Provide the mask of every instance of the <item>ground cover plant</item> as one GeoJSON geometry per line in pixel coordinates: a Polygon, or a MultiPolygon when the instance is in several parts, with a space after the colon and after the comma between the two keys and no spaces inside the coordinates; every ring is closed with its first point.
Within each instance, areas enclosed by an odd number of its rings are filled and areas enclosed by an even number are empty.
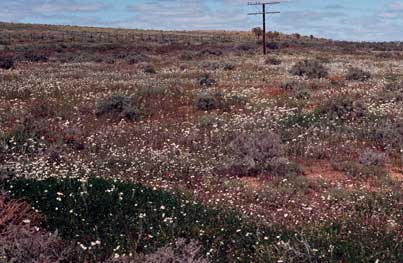
{"type": "MultiPolygon", "coordinates": [[[[188,255],[198,262],[402,262],[402,202],[401,190],[403,179],[403,79],[402,46],[395,43],[355,43],[271,32],[270,55],[261,56],[259,39],[251,32],[165,32],[34,25],[1,24],[17,43],[1,42],[0,60],[0,181],[8,192],[7,201],[33,206],[41,222],[17,228],[8,223],[1,225],[0,230],[11,227],[14,239],[23,230],[22,244],[49,244],[50,250],[39,246],[37,250],[70,260],[121,262],[180,260],[188,255]],[[133,33],[134,40],[113,36],[133,33]],[[42,38],[32,39],[39,32],[45,32],[42,38]],[[62,32],[68,36],[63,40],[57,38],[62,32]],[[97,30],[104,32],[104,37],[99,37],[97,30]]],[[[6,255],[25,256],[28,249],[9,250],[10,244],[6,242],[6,255]]],[[[1,240],[9,240],[6,234],[1,240]]]]}
{"type": "MultiPolygon", "coordinates": [[[[12,198],[23,198],[32,204],[35,208],[46,216],[46,222],[42,227],[58,231],[60,236],[76,245],[82,252],[74,254],[70,260],[77,262],[92,261],[100,262],[111,258],[130,257],[135,258],[145,254],[153,258],[163,246],[182,238],[200,244],[193,258],[203,260],[202,262],[222,262],[247,261],[260,262],[288,260],[336,262],[343,260],[350,262],[369,262],[373,257],[371,249],[378,251],[377,257],[386,260],[402,260],[402,237],[384,227],[370,227],[364,220],[359,225],[350,219],[346,221],[351,225],[342,226],[337,220],[328,225],[318,225],[313,228],[305,227],[304,234],[286,227],[258,225],[231,212],[208,208],[178,194],[173,194],[140,186],[103,179],[90,178],[86,181],[75,179],[58,180],[53,178],[41,181],[20,179],[9,182],[4,185],[12,198]],[[356,235],[365,235],[363,242],[355,242],[356,235]],[[392,243],[397,245],[389,247],[392,243]]],[[[369,200],[352,205],[356,210],[373,202],[385,202],[380,196],[364,196],[369,200]]],[[[403,199],[400,194],[393,194],[388,200],[394,202],[383,209],[390,209],[393,214],[401,206],[391,208],[403,199]]],[[[379,209],[378,205],[374,208],[365,208],[362,212],[366,213],[373,209],[379,209]]],[[[367,216],[357,214],[355,219],[363,219],[367,216]]]]}

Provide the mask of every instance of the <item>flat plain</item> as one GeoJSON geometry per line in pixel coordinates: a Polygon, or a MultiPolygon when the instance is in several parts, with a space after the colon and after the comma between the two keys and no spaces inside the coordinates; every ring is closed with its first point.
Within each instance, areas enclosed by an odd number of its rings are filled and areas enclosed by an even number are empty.
{"type": "Polygon", "coordinates": [[[0,50],[0,175],[2,193],[0,202],[0,261],[11,262],[327,262],[403,262],[403,46],[399,43],[359,43],[335,41],[269,32],[268,56],[261,55],[260,40],[248,32],[189,32],[127,31],[108,29],[2,24],[5,37],[0,50]]]}

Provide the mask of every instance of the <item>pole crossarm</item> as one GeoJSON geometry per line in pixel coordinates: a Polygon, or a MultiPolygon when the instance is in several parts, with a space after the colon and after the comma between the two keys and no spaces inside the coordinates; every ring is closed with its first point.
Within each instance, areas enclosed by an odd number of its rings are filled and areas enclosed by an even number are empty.
{"type": "MultiPolygon", "coordinates": [[[[248,15],[255,15],[264,14],[262,12],[259,12],[255,13],[248,13],[248,15]]],[[[265,12],[265,14],[278,14],[281,12],[265,12]]]]}
{"type": "Polygon", "coordinates": [[[248,5],[266,5],[275,4],[279,4],[283,2],[248,2],[248,5]]]}

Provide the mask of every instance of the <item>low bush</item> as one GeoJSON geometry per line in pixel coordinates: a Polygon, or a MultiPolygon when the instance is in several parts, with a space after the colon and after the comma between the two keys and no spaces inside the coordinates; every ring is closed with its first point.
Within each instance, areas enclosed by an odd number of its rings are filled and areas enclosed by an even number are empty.
{"type": "Polygon", "coordinates": [[[216,50],[206,49],[204,50],[202,50],[199,54],[199,55],[206,56],[211,56],[209,55],[218,56],[222,56],[223,54],[224,53],[220,50],[216,50]]]}
{"type": "Polygon", "coordinates": [[[371,78],[371,74],[370,72],[364,71],[358,68],[353,68],[355,67],[351,68],[350,68],[346,76],[347,81],[348,80],[357,81],[366,81],[370,79],[371,78]]]}
{"type": "Polygon", "coordinates": [[[266,45],[267,48],[271,50],[278,50],[280,48],[278,44],[275,42],[268,42],[266,45]]]}
{"type": "Polygon", "coordinates": [[[284,82],[286,83],[282,83],[280,86],[281,89],[287,91],[289,91],[294,90],[297,85],[298,82],[284,82]]]}
{"type": "Polygon", "coordinates": [[[217,92],[211,91],[213,92],[203,92],[198,95],[195,99],[195,105],[198,110],[204,111],[208,111],[212,110],[219,109],[226,112],[230,111],[234,108],[239,107],[243,107],[247,103],[247,99],[236,95],[230,96],[225,97],[221,92],[217,92]]]}
{"type": "Polygon", "coordinates": [[[366,115],[366,109],[364,105],[359,101],[352,100],[353,98],[345,96],[339,96],[337,97],[328,99],[323,105],[319,107],[318,111],[322,114],[326,114],[328,116],[333,119],[361,118],[366,115]]]}
{"type": "Polygon", "coordinates": [[[214,95],[206,93],[201,93],[203,94],[198,95],[195,100],[195,104],[197,109],[203,111],[208,111],[218,109],[220,105],[220,100],[214,95]]]}
{"type": "Polygon", "coordinates": [[[107,64],[112,65],[116,64],[116,59],[112,57],[107,57],[103,59],[103,63],[104,62],[107,64]]]}
{"type": "MultiPolygon", "coordinates": [[[[0,165],[0,185],[2,181],[9,180],[15,177],[15,169],[12,167],[11,167],[4,165],[0,165]]],[[[0,152],[2,152],[1,146],[2,148],[1,139],[0,142],[0,152]]]]}
{"type": "Polygon", "coordinates": [[[203,73],[199,75],[197,79],[200,86],[204,86],[208,87],[212,86],[216,84],[216,80],[212,78],[211,78],[210,74],[206,73],[203,73]]]}
{"type": "Polygon", "coordinates": [[[291,161],[284,157],[278,157],[280,158],[276,158],[272,159],[269,165],[269,170],[271,175],[280,177],[293,176],[303,175],[304,173],[303,169],[296,163],[291,161]]]}
{"type": "Polygon", "coordinates": [[[369,149],[362,152],[359,156],[358,161],[354,161],[348,160],[350,161],[334,162],[332,163],[334,170],[341,171],[345,173],[349,176],[356,178],[366,179],[376,177],[380,177],[388,175],[385,169],[384,169],[386,154],[369,149]]]}
{"type": "Polygon", "coordinates": [[[281,49],[285,49],[291,47],[291,43],[288,41],[283,41],[279,42],[279,44],[281,49]]]}
{"type": "Polygon", "coordinates": [[[257,44],[253,43],[245,43],[241,44],[240,43],[237,47],[236,45],[236,49],[242,51],[253,51],[257,49],[257,44]]]}
{"type": "Polygon", "coordinates": [[[198,121],[198,126],[202,128],[211,128],[220,126],[223,124],[222,120],[221,120],[216,116],[212,114],[208,114],[210,115],[202,115],[198,121]]]}
{"type": "Polygon", "coordinates": [[[179,59],[185,61],[191,61],[193,58],[193,53],[189,52],[184,52],[180,54],[179,59]]]}
{"type": "Polygon", "coordinates": [[[297,63],[289,70],[290,74],[298,76],[302,76],[310,78],[324,78],[328,76],[328,71],[319,61],[315,60],[305,60],[297,63]]]}
{"type": "Polygon", "coordinates": [[[359,162],[353,161],[344,161],[346,162],[333,163],[333,168],[338,171],[341,171],[345,173],[349,176],[356,178],[366,179],[370,178],[386,176],[387,174],[383,167],[374,165],[365,165],[359,162]]]}
{"type": "Polygon", "coordinates": [[[385,164],[386,154],[384,153],[376,152],[372,150],[367,150],[362,153],[359,158],[359,163],[366,166],[382,166],[385,164]]]}
{"type": "Polygon", "coordinates": [[[35,119],[32,115],[28,114],[20,119],[15,127],[6,133],[0,134],[0,142],[2,146],[0,149],[0,151],[10,151],[15,152],[34,153],[37,151],[37,147],[41,146],[37,143],[43,140],[40,138],[48,139],[52,132],[49,128],[49,125],[47,121],[43,119],[35,119]]]}
{"type": "Polygon", "coordinates": [[[42,229],[38,228],[42,221],[42,216],[35,212],[29,204],[21,201],[11,200],[4,194],[0,194],[0,262],[26,263],[27,262],[60,262],[67,259],[67,252],[71,252],[62,241],[57,234],[48,233],[42,229]]]}
{"type": "Polygon", "coordinates": [[[274,176],[299,175],[301,174],[301,170],[297,168],[297,165],[289,161],[285,156],[285,147],[282,143],[280,137],[276,134],[270,131],[263,131],[256,134],[242,134],[238,136],[229,144],[230,162],[230,169],[239,171],[239,175],[244,175],[254,176],[265,173],[265,172],[274,176]]]}
{"type": "Polygon", "coordinates": [[[146,64],[143,69],[143,72],[149,74],[156,74],[156,70],[155,69],[152,65],[148,64],[146,64]]]}
{"type": "Polygon", "coordinates": [[[236,68],[235,64],[234,64],[230,62],[226,62],[228,63],[224,63],[223,68],[224,70],[229,71],[234,70],[236,68]]]}
{"type": "Polygon", "coordinates": [[[99,117],[104,115],[108,115],[114,118],[118,118],[120,119],[124,118],[128,120],[138,120],[140,117],[140,111],[133,103],[130,97],[124,95],[114,94],[97,102],[96,107],[96,115],[99,117]]]}
{"type": "Polygon", "coordinates": [[[331,62],[332,60],[330,56],[326,55],[317,55],[315,59],[322,63],[327,64],[331,62]]]}
{"type": "Polygon", "coordinates": [[[0,57],[0,69],[9,70],[14,68],[14,59],[11,57],[0,57]]]}
{"type": "Polygon", "coordinates": [[[295,92],[295,98],[300,99],[309,99],[311,95],[310,94],[309,90],[307,89],[302,89],[295,92]]]}
{"type": "Polygon", "coordinates": [[[49,59],[47,55],[39,53],[37,53],[33,51],[27,51],[23,56],[24,59],[30,62],[36,62],[34,63],[43,62],[47,62],[49,59]]]}
{"type": "Polygon", "coordinates": [[[305,82],[299,81],[289,81],[281,84],[280,87],[282,90],[289,91],[295,91],[304,89],[308,89],[308,84],[304,81],[305,82]]]}
{"type": "Polygon", "coordinates": [[[205,70],[207,70],[214,71],[220,68],[220,64],[217,62],[205,61],[203,62],[198,66],[202,69],[205,70]]]}
{"type": "Polygon", "coordinates": [[[158,97],[166,95],[168,93],[168,89],[165,87],[156,86],[152,86],[150,87],[143,87],[139,88],[136,92],[136,96],[140,97],[144,97],[148,98],[153,97],[158,97]]]}
{"type": "Polygon", "coordinates": [[[137,63],[147,62],[149,61],[149,57],[145,56],[147,55],[139,54],[134,54],[125,57],[125,61],[130,65],[139,64],[137,63]]]}
{"type": "Polygon", "coordinates": [[[376,97],[377,100],[385,102],[396,101],[394,102],[399,102],[403,101],[403,81],[394,81],[391,83],[387,84],[384,88],[376,97]]]}
{"type": "Polygon", "coordinates": [[[395,80],[397,81],[392,81],[392,82],[387,84],[385,87],[385,91],[398,92],[403,92],[403,81],[401,81],[395,80]]]}
{"type": "Polygon", "coordinates": [[[117,51],[116,52],[112,52],[112,57],[115,59],[124,59],[128,57],[128,53],[127,52],[123,52],[117,51]]]}
{"type": "Polygon", "coordinates": [[[279,58],[271,56],[269,58],[268,56],[265,60],[265,64],[270,65],[281,65],[282,61],[279,58]]]}
{"type": "Polygon", "coordinates": [[[397,149],[400,150],[403,144],[403,120],[401,119],[399,120],[393,121],[388,121],[380,122],[379,124],[374,130],[371,135],[373,141],[374,141],[378,144],[384,147],[397,149]]]}

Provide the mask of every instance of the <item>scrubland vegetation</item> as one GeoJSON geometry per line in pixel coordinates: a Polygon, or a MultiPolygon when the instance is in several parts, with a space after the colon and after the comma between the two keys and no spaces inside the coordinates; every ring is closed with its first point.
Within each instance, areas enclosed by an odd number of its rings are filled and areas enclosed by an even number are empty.
{"type": "MultiPolygon", "coordinates": [[[[188,40],[147,42],[109,43],[80,40],[61,42],[22,42],[0,48],[0,262],[354,262],[403,262],[403,61],[403,47],[394,43],[351,43],[270,33],[269,55],[263,58],[257,38],[251,35],[250,41],[227,42],[188,40]]],[[[21,27],[8,28],[18,33],[21,27]]]]}

